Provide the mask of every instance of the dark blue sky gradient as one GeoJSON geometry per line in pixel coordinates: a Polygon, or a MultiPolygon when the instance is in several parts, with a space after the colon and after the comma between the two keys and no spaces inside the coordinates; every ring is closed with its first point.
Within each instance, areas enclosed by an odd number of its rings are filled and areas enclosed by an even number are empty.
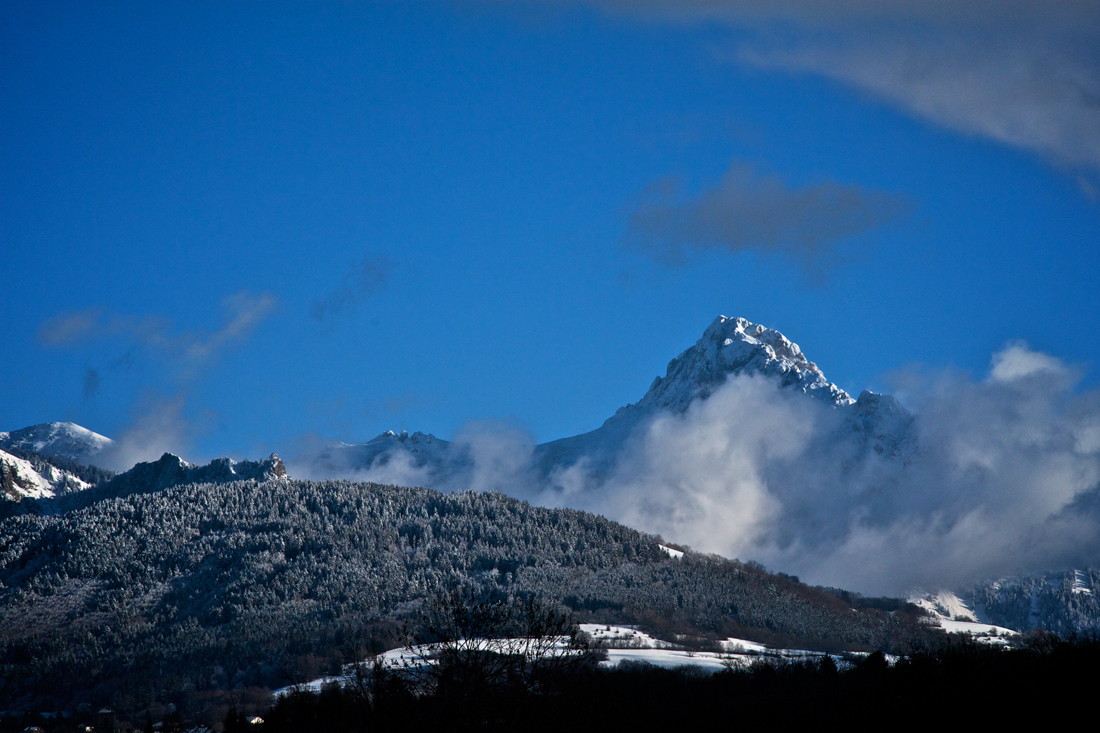
{"type": "Polygon", "coordinates": [[[935,126],[833,80],[745,66],[729,52],[744,31],[732,26],[644,23],[581,6],[417,3],[47,3],[0,5],[0,312],[6,344],[0,363],[0,430],[65,419],[116,437],[147,412],[178,404],[191,459],[290,450],[304,434],[359,442],[393,427],[450,436],[469,419],[512,418],[542,441],[590,430],[645,388],[719,314],[743,316],[785,332],[842,388],[889,390],[893,372],[913,365],[983,374],[993,353],[1016,338],[1095,374],[1100,358],[1100,208],[1070,169],[1027,151],[935,126]],[[630,244],[629,216],[652,186],[675,179],[687,196],[715,187],[735,163],[799,189],[831,181],[904,199],[906,214],[832,244],[841,262],[821,274],[780,255],[706,249],[673,266],[630,244]],[[182,355],[185,344],[218,332],[226,323],[225,301],[242,292],[273,295],[275,308],[199,357],[182,355]],[[47,344],[43,329],[71,314],[93,314],[99,325],[73,342],[47,344]],[[382,283],[359,289],[355,273],[365,263],[384,274],[382,283]]]}

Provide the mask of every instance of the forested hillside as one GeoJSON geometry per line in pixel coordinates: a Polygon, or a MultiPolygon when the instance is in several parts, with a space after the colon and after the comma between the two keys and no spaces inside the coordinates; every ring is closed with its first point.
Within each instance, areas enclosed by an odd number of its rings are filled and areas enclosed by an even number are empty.
{"type": "Polygon", "coordinates": [[[1085,569],[1011,576],[988,580],[977,584],[965,594],[966,599],[979,613],[982,620],[1022,631],[1038,627],[1064,636],[1095,635],[1100,629],[1100,572],[1095,569],[1085,569]]]}
{"type": "Polygon", "coordinates": [[[714,637],[732,635],[817,648],[894,648],[919,631],[905,615],[855,607],[837,597],[738,562],[690,553],[679,559],[668,557],[655,538],[589,513],[536,507],[498,494],[465,493],[446,495],[429,490],[344,482],[316,483],[285,479],[193,484],[105,499],[58,515],[9,517],[0,526],[0,697],[13,709],[75,709],[83,703],[133,711],[170,703],[181,709],[225,691],[275,687],[326,673],[367,650],[399,641],[398,624],[412,617],[420,602],[461,586],[486,597],[538,595],[572,608],[580,619],[642,623],[662,631],[714,637]]]}

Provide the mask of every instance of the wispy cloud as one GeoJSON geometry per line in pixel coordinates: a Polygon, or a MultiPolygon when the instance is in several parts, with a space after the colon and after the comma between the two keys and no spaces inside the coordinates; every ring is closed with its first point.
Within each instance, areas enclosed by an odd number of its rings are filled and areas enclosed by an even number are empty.
{"type": "Polygon", "coordinates": [[[106,323],[101,309],[88,309],[83,311],[60,314],[49,319],[40,324],[37,330],[37,337],[42,344],[54,347],[66,347],[113,329],[106,323]]]}
{"type": "Polygon", "coordinates": [[[901,195],[827,181],[794,188],[775,175],[759,176],[748,165],[735,163],[717,186],[704,190],[693,196],[671,181],[663,181],[649,189],[629,217],[628,240],[656,253],[667,262],[683,262],[685,248],[717,248],[736,253],[750,250],[785,256],[811,273],[819,273],[840,259],[836,246],[846,238],[878,227],[902,216],[910,207],[901,195]]]}
{"type": "Polygon", "coordinates": [[[733,57],[740,62],[760,68],[819,75],[841,82],[924,120],[966,134],[982,137],[1038,154],[1058,166],[1100,172],[1100,4],[1090,0],[847,0],[825,3],[780,0],[764,3],[744,0],[592,0],[608,11],[660,22],[721,24],[739,32],[733,57]]]}
{"type": "Polygon", "coordinates": [[[186,397],[182,392],[171,397],[146,395],[138,404],[129,425],[104,452],[96,457],[96,463],[113,470],[127,470],[139,462],[156,461],[167,451],[177,455],[184,454],[190,445],[192,434],[192,425],[185,415],[186,397]]]}
{"type": "Polygon", "coordinates": [[[352,311],[365,301],[380,291],[386,284],[393,266],[387,258],[367,258],[355,264],[341,279],[335,288],[313,302],[310,312],[315,319],[323,321],[352,311]]]}
{"type": "Polygon", "coordinates": [[[85,368],[83,394],[85,399],[91,399],[97,394],[100,386],[100,379],[99,370],[89,366],[85,368]]]}
{"type": "Polygon", "coordinates": [[[164,369],[160,387],[175,396],[147,396],[139,400],[134,416],[110,449],[95,459],[103,466],[119,470],[129,469],[135,462],[154,460],[167,451],[180,454],[190,446],[193,429],[186,415],[188,389],[221,354],[247,339],[257,326],[275,310],[277,302],[272,294],[241,291],[223,300],[224,318],[215,330],[200,329],[180,330],[163,317],[118,314],[96,309],[60,314],[40,324],[37,334],[40,343],[52,348],[90,351],[100,354],[114,350],[115,357],[105,357],[99,366],[85,365],[83,379],[83,396],[89,400],[97,394],[105,375],[132,368],[136,355],[145,352],[153,353],[164,369]]]}
{"type": "Polygon", "coordinates": [[[180,342],[188,358],[200,363],[208,360],[224,349],[247,338],[260,322],[273,312],[277,306],[277,300],[273,295],[266,293],[254,294],[247,291],[241,291],[225,299],[223,305],[226,315],[226,321],[220,329],[210,333],[196,332],[185,334],[180,342]]]}
{"type": "Polygon", "coordinates": [[[72,348],[117,338],[132,347],[147,347],[179,361],[187,370],[200,367],[234,344],[246,339],[261,321],[275,310],[278,301],[272,294],[241,291],[226,298],[223,302],[225,318],[221,327],[213,331],[200,330],[176,331],[166,319],[153,316],[139,317],[112,313],[96,308],[61,314],[45,321],[38,327],[37,336],[42,344],[56,348],[72,348]]]}

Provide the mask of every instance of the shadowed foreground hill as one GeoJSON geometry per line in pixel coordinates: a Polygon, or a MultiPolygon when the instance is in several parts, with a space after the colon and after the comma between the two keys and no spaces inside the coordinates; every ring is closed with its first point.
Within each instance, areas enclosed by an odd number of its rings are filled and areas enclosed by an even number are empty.
{"type": "Polygon", "coordinates": [[[182,706],[209,691],[272,687],[330,672],[368,646],[394,642],[396,625],[416,611],[420,601],[460,587],[488,597],[540,595],[571,607],[581,619],[630,622],[703,636],[734,635],[815,648],[892,648],[917,632],[906,615],[854,607],[832,595],[734,561],[692,554],[674,560],[659,547],[658,539],[586,512],[535,507],[500,494],[442,494],[429,490],[344,482],[319,483],[284,479],[194,484],[106,499],[58,515],[9,517],[0,525],[0,695],[10,709],[73,709],[84,703],[134,711],[167,702],[182,706]]]}

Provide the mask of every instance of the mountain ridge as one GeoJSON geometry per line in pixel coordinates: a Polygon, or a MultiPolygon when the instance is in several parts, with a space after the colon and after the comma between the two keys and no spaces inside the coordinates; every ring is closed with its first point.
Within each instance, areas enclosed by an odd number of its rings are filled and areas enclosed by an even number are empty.
{"type": "MultiPolygon", "coordinates": [[[[596,429],[535,445],[533,461],[542,480],[582,461],[592,476],[605,476],[612,470],[622,448],[659,413],[683,414],[697,400],[706,400],[730,378],[742,375],[757,375],[777,382],[782,389],[798,392],[839,409],[851,411],[845,423],[852,432],[863,434],[878,454],[896,452],[913,419],[893,397],[863,391],[858,400],[827,379],[818,366],[807,358],[798,345],[779,332],[743,318],[720,315],[706,328],[701,338],[667,363],[665,376],[657,376],[639,401],[621,406],[596,429]]],[[[383,470],[400,460],[426,479],[426,485],[442,485],[474,462],[468,447],[427,433],[387,431],[363,443],[339,443],[329,445],[304,459],[308,471],[320,476],[345,476],[374,469],[383,470]]]]}
{"type": "Polygon", "coordinates": [[[707,397],[730,377],[747,372],[778,378],[782,385],[836,404],[851,404],[855,402],[848,393],[827,380],[815,363],[807,359],[798,345],[779,332],[743,318],[720,315],[710,324],[696,343],[669,362],[665,377],[658,376],[636,405],[657,407],[683,413],[695,399],[707,397]]]}

